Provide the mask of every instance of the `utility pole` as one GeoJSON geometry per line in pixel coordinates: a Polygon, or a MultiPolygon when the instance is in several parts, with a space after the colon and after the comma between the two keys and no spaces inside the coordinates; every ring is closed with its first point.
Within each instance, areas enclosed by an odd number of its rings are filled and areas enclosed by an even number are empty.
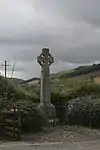
{"type": "Polygon", "coordinates": [[[11,66],[9,65],[8,65],[6,60],[5,60],[4,64],[0,65],[3,66],[4,66],[5,70],[5,80],[7,76],[7,66],[11,66]]]}
{"type": "Polygon", "coordinates": [[[4,64],[0,65],[3,66],[4,66],[5,70],[5,99],[7,99],[7,84],[6,80],[7,76],[7,66],[9,66],[11,65],[8,65],[6,59],[4,63],[4,64]]]}

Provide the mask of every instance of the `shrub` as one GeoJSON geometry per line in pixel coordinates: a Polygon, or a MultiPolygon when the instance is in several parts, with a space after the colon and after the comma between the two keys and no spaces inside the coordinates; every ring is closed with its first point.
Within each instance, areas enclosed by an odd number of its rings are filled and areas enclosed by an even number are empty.
{"type": "Polygon", "coordinates": [[[9,80],[4,81],[6,80],[2,77],[0,77],[0,111],[4,109],[10,109],[10,111],[14,104],[16,108],[20,111],[21,111],[22,119],[22,131],[25,132],[36,132],[41,130],[43,125],[46,123],[46,119],[44,115],[41,110],[40,111],[37,107],[37,105],[39,101],[38,90],[36,94],[32,93],[34,94],[31,95],[27,93],[26,92],[26,91],[21,88],[17,87],[8,81],[9,80]],[[5,82],[7,87],[5,89],[5,82]],[[7,91],[6,95],[5,96],[6,89],[7,91]],[[33,102],[38,102],[36,103],[33,102]]]}
{"type": "MultiPolygon", "coordinates": [[[[66,114],[69,108],[70,111],[71,106],[72,104],[73,108],[69,114],[70,123],[81,124],[86,125],[97,126],[97,123],[96,118],[94,124],[93,122],[89,120],[89,117],[93,118],[92,117],[93,114],[97,112],[96,108],[94,111],[95,104],[97,108],[97,100],[98,102],[98,107],[99,105],[100,89],[100,85],[94,84],[85,84],[85,83],[76,88],[71,89],[66,93],[52,93],[52,102],[55,106],[57,115],[57,117],[60,118],[61,123],[63,120],[65,123],[67,115],[68,114],[66,114]],[[88,120],[84,120],[87,118],[88,115],[88,120]],[[69,102],[69,107],[68,104],[68,100],[69,102]],[[90,110],[92,111],[88,111],[88,109],[90,110]],[[68,109],[67,110],[67,105],[68,107],[68,109]],[[94,106],[93,104],[94,102],[94,106]],[[94,96],[91,96],[92,95],[94,96]],[[75,103],[72,103],[73,102],[75,103]]],[[[98,116],[99,114],[100,108],[99,110],[98,108],[98,116]]],[[[98,118],[97,120],[99,120],[98,118]]],[[[95,115],[96,117],[96,114],[95,115]]]]}
{"type": "Polygon", "coordinates": [[[19,103],[16,104],[17,108],[21,111],[22,125],[22,132],[25,133],[34,132],[38,132],[42,130],[42,127],[46,125],[46,118],[43,113],[37,106],[38,105],[34,103],[33,105],[32,101],[26,102],[28,101],[24,102],[24,104],[19,102],[19,103]]]}
{"type": "Polygon", "coordinates": [[[69,100],[68,111],[68,115],[69,123],[72,124],[77,125],[81,125],[93,127],[100,127],[100,99],[98,99],[93,96],[84,96],[86,97],[77,98],[70,101],[69,100]]]}
{"type": "Polygon", "coordinates": [[[69,90],[65,95],[66,95],[66,99],[69,100],[79,97],[82,97],[88,95],[94,95],[98,97],[100,97],[100,85],[96,84],[87,84],[85,83],[81,85],[80,86],[69,90]]]}

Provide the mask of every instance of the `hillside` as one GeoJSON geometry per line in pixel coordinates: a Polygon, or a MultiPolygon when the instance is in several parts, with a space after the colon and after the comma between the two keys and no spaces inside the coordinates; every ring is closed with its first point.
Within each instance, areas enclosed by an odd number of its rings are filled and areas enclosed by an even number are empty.
{"type": "Polygon", "coordinates": [[[84,83],[87,80],[91,78],[89,77],[94,77],[94,79],[95,83],[96,83],[100,84],[100,64],[94,64],[92,65],[84,66],[80,66],[72,70],[63,71],[53,74],[51,74],[51,80],[54,86],[58,86],[71,87],[75,87],[79,85],[84,83]]]}
{"type": "Polygon", "coordinates": [[[61,79],[67,78],[80,77],[87,77],[91,76],[96,77],[100,76],[100,64],[92,64],[94,65],[84,66],[79,66],[79,67],[74,69],[70,72],[66,73],[64,73],[58,77],[61,79]]]}
{"type": "MultiPolygon", "coordinates": [[[[80,66],[72,70],[61,71],[61,72],[51,74],[50,76],[52,85],[56,85],[68,83],[68,79],[70,80],[69,82],[72,83],[72,81],[75,82],[75,80],[81,81],[85,79],[90,78],[90,76],[92,76],[96,79],[95,80],[97,84],[99,82],[100,84],[100,64],[94,64],[92,65],[84,66],[80,66]]],[[[32,86],[30,85],[35,85],[35,86],[39,84],[39,80],[41,79],[35,77],[33,78],[32,78],[28,80],[24,80],[16,78],[8,78],[9,80],[10,81],[15,84],[29,85],[32,86]]]]}
{"type": "Polygon", "coordinates": [[[66,70],[62,71],[55,73],[50,74],[50,78],[53,79],[61,78],[59,77],[65,74],[67,74],[73,72],[73,70],[66,70]]]}
{"type": "Polygon", "coordinates": [[[15,78],[8,78],[9,81],[15,84],[20,84],[26,80],[15,78]]]}

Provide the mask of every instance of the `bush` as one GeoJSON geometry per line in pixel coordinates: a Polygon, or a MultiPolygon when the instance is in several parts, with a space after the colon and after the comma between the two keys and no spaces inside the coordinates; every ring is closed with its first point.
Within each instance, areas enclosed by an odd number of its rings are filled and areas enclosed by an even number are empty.
{"type": "Polygon", "coordinates": [[[100,85],[94,84],[87,84],[85,83],[76,88],[71,89],[66,93],[52,93],[52,102],[55,106],[57,115],[57,117],[60,118],[61,123],[63,120],[65,123],[67,115],[68,114],[66,114],[69,108],[70,111],[69,116],[69,120],[71,124],[78,124],[92,126],[97,126],[97,123],[99,119],[99,113],[100,109],[98,108],[98,112],[97,112],[96,108],[94,108],[96,104],[96,107],[97,107],[97,101],[98,103],[98,107],[99,107],[100,88],[100,85]],[[93,119],[92,115],[96,117],[96,112],[97,113],[98,113],[97,118],[98,117],[97,121],[96,118],[93,124],[93,120],[91,120],[91,118],[93,119]],[[88,116],[88,118],[89,119],[85,120],[87,117],[85,116],[88,116]],[[71,106],[72,104],[73,108],[71,110],[71,106]],[[68,101],[69,103],[69,107],[68,105],[68,101]],[[68,109],[67,110],[67,105],[68,107],[68,109]],[[91,96],[92,95],[94,96],[91,96]]]}
{"type": "Polygon", "coordinates": [[[77,98],[70,101],[69,100],[68,111],[68,119],[70,124],[79,125],[81,125],[93,127],[100,127],[100,99],[98,99],[93,96],[84,96],[86,97],[77,98]]]}
{"type": "Polygon", "coordinates": [[[33,132],[37,132],[41,131],[43,126],[45,126],[47,122],[46,123],[46,118],[43,113],[37,106],[38,105],[34,103],[33,105],[32,101],[27,102],[27,101],[23,103],[20,103],[20,102],[16,104],[18,109],[21,111],[22,125],[22,132],[25,133],[33,132]]]}
{"type": "Polygon", "coordinates": [[[66,98],[68,101],[75,98],[80,97],[80,98],[84,96],[92,95],[96,95],[94,96],[100,97],[100,85],[96,84],[87,84],[85,83],[81,85],[80,86],[73,89],[70,89],[66,94],[66,98]]]}
{"type": "Polygon", "coordinates": [[[8,110],[6,109],[11,110],[11,108],[12,108],[14,104],[16,108],[20,111],[21,111],[22,119],[22,132],[36,132],[41,130],[43,126],[46,122],[45,116],[43,114],[37,107],[37,103],[39,102],[39,96],[37,94],[29,95],[26,91],[19,87],[17,87],[11,83],[7,80],[5,81],[5,78],[1,77],[0,78],[0,111],[4,110],[2,109],[8,110]],[[5,89],[5,84],[6,82],[6,87],[5,89]],[[7,92],[5,96],[5,94],[6,90],[7,92]],[[34,102],[37,102],[35,105],[34,102]]]}

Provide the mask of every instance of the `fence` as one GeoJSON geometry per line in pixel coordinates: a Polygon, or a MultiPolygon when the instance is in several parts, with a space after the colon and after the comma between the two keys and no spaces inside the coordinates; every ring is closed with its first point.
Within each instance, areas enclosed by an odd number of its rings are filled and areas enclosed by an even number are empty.
{"type": "Polygon", "coordinates": [[[67,124],[68,120],[68,106],[67,105],[63,105],[61,106],[55,106],[56,114],[57,118],[59,118],[59,121],[63,123],[64,122],[66,122],[67,124]]]}
{"type": "Polygon", "coordinates": [[[1,112],[0,117],[0,131],[1,129],[0,133],[1,137],[8,138],[6,139],[20,140],[21,138],[21,118],[19,113],[14,107],[14,109],[9,111],[5,111],[1,112]]]}

